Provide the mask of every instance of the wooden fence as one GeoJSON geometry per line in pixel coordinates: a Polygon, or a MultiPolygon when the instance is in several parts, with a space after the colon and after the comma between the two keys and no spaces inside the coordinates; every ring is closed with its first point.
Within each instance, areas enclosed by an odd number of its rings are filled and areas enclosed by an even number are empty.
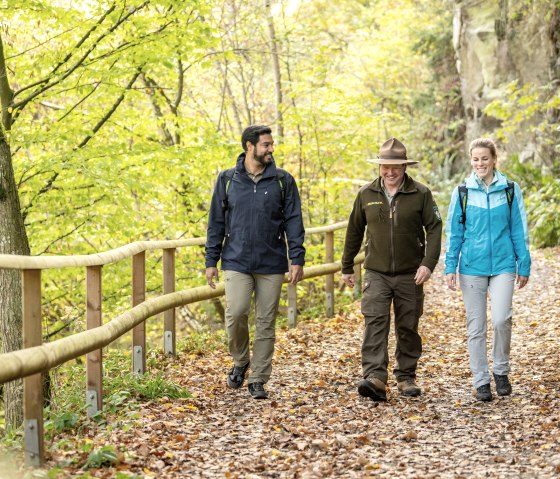
{"type": "MultiPolygon", "coordinates": [[[[175,257],[177,248],[205,245],[205,238],[193,238],[184,240],[168,241],[147,241],[137,242],[109,251],[91,255],[38,257],[11,255],[0,255],[0,268],[22,270],[23,338],[24,349],[0,355],[0,384],[23,377],[24,383],[24,417],[25,459],[27,465],[40,466],[44,461],[42,373],[79,356],[86,355],[86,399],[88,416],[102,410],[102,349],[132,329],[132,370],[140,375],[146,371],[146,319],[160,313],[164,314],[164,328],[163,349],[166,354],[172,356],[176,354],[175,308],[181,306],[224,295],[224,285],[219,283],[215,289],[205,286],[175,292],[175,257]],[[41,281],[41,270],[65,267],[86,267],[86,326],[87,330],[46,344],[42,344],[41,281]],[[132,257],[132,309],[102,325],[102,267],[132,257]],[[162,249],[163,259],[163,295],[156,298],[145,300],[145,252],[162,249]]],[[[334,232],[345,228],[348,222],[341,222],[327,226],[307,229],[306,234],[325,234],[325,264],[304,267],[304,279],[326,275],[326,317],[334,315],[334,273],[341,269],[340,263],[334,262],[334,232]]],[[[288,312],[288,325],[295,328],[297,320],[297,301],[296,286],[287,284],[288,312]]],[[[355,273],[360,277],[360,265],[364,258],[361,254],[356,260],[355,273]]]]}

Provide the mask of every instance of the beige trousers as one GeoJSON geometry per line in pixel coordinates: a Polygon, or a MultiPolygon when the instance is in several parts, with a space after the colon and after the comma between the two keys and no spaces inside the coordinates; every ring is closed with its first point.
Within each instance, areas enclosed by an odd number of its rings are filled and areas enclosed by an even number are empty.
{"type": "Polygon", "coordinates": [[[271,374],[275,340],[275,325],[284,274],[269,274],[241,273],[233,271],[224,271],[226,306],[225,316],[229,350],[236,366],[243,366],[251,362],[251,372],[247,383],[259,382],[266,383],[269,379],[271,374]],[[255,297],[255,333],[251,360],[249,348],[249,334],[248,319],[253,293],[255,297]]]}

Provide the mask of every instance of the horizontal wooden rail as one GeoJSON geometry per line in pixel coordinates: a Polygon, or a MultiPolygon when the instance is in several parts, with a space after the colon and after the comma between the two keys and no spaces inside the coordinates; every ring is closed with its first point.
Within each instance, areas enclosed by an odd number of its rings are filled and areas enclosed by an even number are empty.
{"type": "MultiPolygon", "coordinates": [[[[67,267],[76,267],[99,266],[115,263],[139,253],[146,251],[177,248],[191,246],[205,246],[206,238],[200,237],[180,240],[144,241],[134,242],[118,248],[104,252],[87,255],[61,256],[27,256],[4,254],[0,254],[0,268],[24,270],[29,269],[35,269],[40,270],[67,267]]],[[[345,221],[326,226],[310,228],[306,230],[306,234],[313,234],[330,232],[345,228],[348,222],[345,221]]]]}
{"type": "MultiPolygon", "coordinates": [[[[0,268],[22,270],[24,349],[0,355],[0,384],[24,377],[24,412],[26,465],[39,466],[43,464],[43,402],[41,382],[41,374],[72,359],[86,355],[86,390],[87,412],[91,415],[102,409],[103,383],[103,348],[132,330],[133,344],[133,371],[140,375],[146,372],[146,347],[145,320],[160,313],[164,312],[164,352],[169,355],[175,355],[175,307],[223,296],[225,292],[223,284],[219,284],[216,289],[205,286],[175,292],[175,255],[178,248],[192,246],[204,246],[206,238],[192,238],[183,240],[151,241],[138,241],[109,251],[88,255],[62,256],[39,256],[0,255],[0,268]],[[41,323],[41,270],[66,267],[86,267],[86,318],[87,330],[46,344],[42,344],[41,323]],[[128,258],[132,258],[132,308],[104,325],[102,322],[102,270],[104,265],[118,262],[128,258]],[[162,250],[163,258],[163,295],[153,299],[145,300],[145,251],[162,250]]],[[[304,267],[304,279],[325,275],[326,313],[328,317],[334,314],[334,273],[341,269],[340,263],[334,263],[334,232],[347,227],[347,221],[306,230],[306,234],[325,234],[325,264],[304,267]]],[[[288,323],[291,328],[297,325],[297,289],[295,285],[288,284],[287,292],[288,304],[288,323]]],[[[358,279],[360,272],[360,264],[364,259],[362,254],[355,260],[358,279]]]]}
{"type": "MultiPolygon", "coordinates": [[[[101,348],[109,344],[147,319],[172,308],[214,298],[224,295],[224,286],[221,282],[214,290],[208,286],[202,286],[149,299],[103,325],[93,329],[75,334],[43,345],[8,353],[0,354],[0,383],[28,376],[51,369],[67,361],[101,348]]],[[[304,279],[316,277],[334,273],[341,270],[341,263],[329,263],[305,268],[304,273],[304,279]]],[[[364,259],[363,254],[356,257],[356,264],[362,263],[364,259]]],[[[283,282],[288,282],[286,274],[283,282]]]]}

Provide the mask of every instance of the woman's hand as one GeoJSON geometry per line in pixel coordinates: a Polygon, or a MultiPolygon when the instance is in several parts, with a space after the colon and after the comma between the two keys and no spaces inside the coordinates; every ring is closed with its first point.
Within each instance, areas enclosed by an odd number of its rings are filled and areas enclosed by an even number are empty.
{"type": "Polygon", "coordinates": [[[524,287],[527,283],[529,279],[529,277],[527,276],[517,276],[517,278],[516,282],[518,286],[518,289],[520,289],[524,287]]]}
{"type": "Polygon", "coordinates": [[[454,291],[456,290],[457,280],[457,276],[455,273],[451,273],[446,275],[446,280],[448,288],[454,291]]]}

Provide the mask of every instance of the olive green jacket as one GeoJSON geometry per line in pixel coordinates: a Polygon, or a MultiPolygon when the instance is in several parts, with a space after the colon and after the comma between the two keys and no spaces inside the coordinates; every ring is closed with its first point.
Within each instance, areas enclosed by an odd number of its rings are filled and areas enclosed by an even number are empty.
{"type": "Polygon", "coordinates": [[[352,274],[354,259],[359,251],[366,231],[366,255],[364,267],[382,274],[391,275],[414,273],[421,264],[433,271],[438,261],[440,254],[442,230],[442,221],[436,204],[429,189],[424,185],[415,181],[405,173],[403,185],[392,199],[391,204],[382,189],[380,177],[360,189],[354,204],[347,229],[342,262],[342,274],[352,274]]]}

